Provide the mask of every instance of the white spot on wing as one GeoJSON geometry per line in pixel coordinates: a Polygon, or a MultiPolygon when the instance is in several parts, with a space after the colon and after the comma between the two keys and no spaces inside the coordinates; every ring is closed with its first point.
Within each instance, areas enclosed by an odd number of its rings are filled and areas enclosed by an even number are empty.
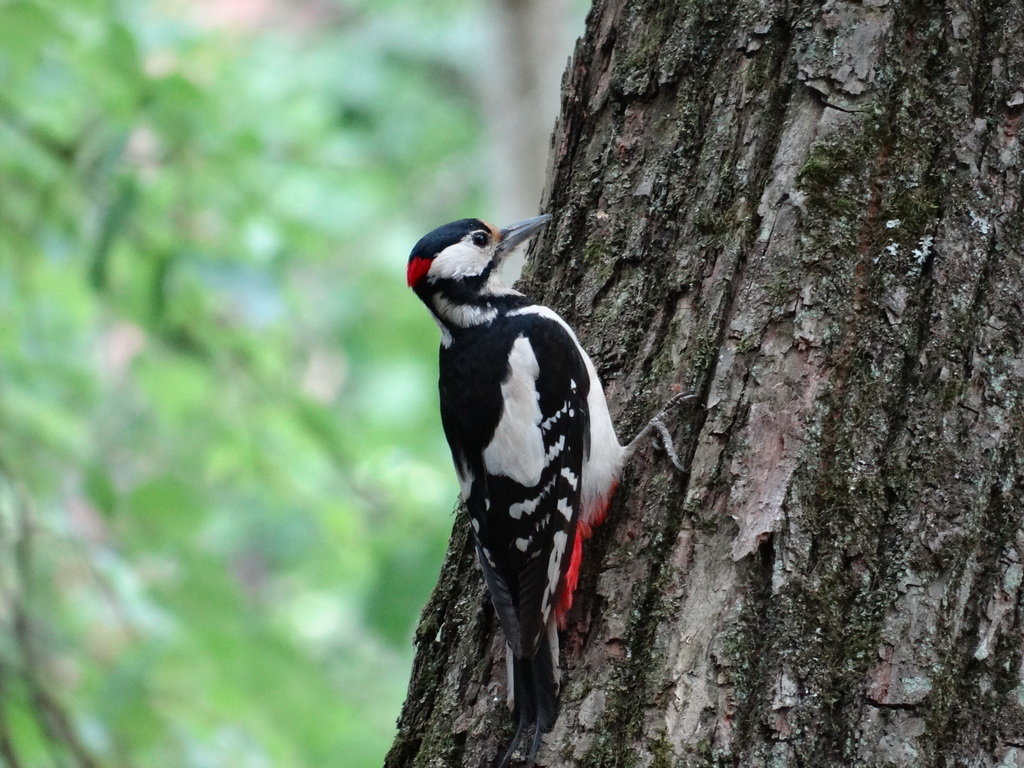
{"type": "Polygon", "coordinates": [[[549,430],[561,417],[563,415],[570,411],[568,401],[562,407],[548,418],[543,421],[540,428],[544,431],[549,430]]]}
{"type": "Polygon", "coordinates": [[[558,584],[560,575],[561,561],[564,554],[567,538],[567,534],[563,531],[557,531],[553,537],[553,547],[549,557],[547,577],[547,586],[545,596],[549,595],[553,597],[558,584]]]}
{"type": "Polygon", "coordinates": [[[521,552],[526,552],[532,539],[528,538],[524,538],[520,537],[515,539],[515,545],[521,552]]]}
{"type": "Polygon", "coordinates": [[[567,521],[571,519],[573,510],[567,499],[562,498],[558,500],[557,509],[567,521]]]}
{"type": "Polygon", "coordinates": [[[539,503],[540,498],[510,505],[508,512],[510,517],[517,520],[521,518],[524,513],[528,515],[534,511],[539,503]]]}
{"type": "Polygon", "coordinates": [[[509,505],[508,515],[517,520],[521,518],[523,514],[529,515],[533,513],[550,490],[556,478],[552,478],[541,490],[535,498],[509,505]]]}
{"type": "Polygon", "coordinates": [[[558,456],[559,456],[565,445],[565,435],[560,435],[558,439],[550,448],[547,452],[544,459],[545,466],[551,463],[558,456]]]}
{"type": "Polygon", "coordinates": [[[541,305],[532,305],[514,310],[508,314],[515,315],[533,314],[557,323],[565,329],[581,354],[588,374],[590,385],[587,400],[590,429],[590,453],[585,458],[583,466],[582,510],[585,514],[600,507],[600,503],[608,494],[619,475],[624,457],[624,450],[618,442],[608,409],[602,386],[592,362],[580,345],[573,331],[559,315],[549,308],[541,305]]]}
{"type": "Polygon", "coordinates": [[[536,380],[539,374],[539,365],[529,340],[524,336],[519,336],[513,343],[509,356],[509,376],[501,385],[503,410],[493,437],[483,452],[484,464],[489,474],[507,476],[521,485],[532,487],[539,483],[546,460],[540,424],[542,420],[536,387],[536,380]]]}
{"type": "Polygon", "coordinates": [[[573,489],[576,489],[578,485],[578,478],[572,471],[569,467],[563,467],[561,472],[561,476],[566,478],[567,481],[573,489]]]}

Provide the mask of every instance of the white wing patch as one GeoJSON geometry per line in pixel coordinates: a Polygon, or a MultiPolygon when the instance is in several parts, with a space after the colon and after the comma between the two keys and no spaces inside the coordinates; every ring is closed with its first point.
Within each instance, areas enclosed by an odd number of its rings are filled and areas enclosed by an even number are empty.
{"type": "Polygon", "coordinates": [[[539,365],[529,340],[524,336],[519,336],[513,343],[509,356],[509,375],[501,386],[503,405],[503,411],[493,437],[483,452],[484,465],[489,474],[506,476],[523,486],[532,487],[539,483],[546,463],[542,432],[540,426],[542,420],[536,383],[539,372],[539,365]]]}

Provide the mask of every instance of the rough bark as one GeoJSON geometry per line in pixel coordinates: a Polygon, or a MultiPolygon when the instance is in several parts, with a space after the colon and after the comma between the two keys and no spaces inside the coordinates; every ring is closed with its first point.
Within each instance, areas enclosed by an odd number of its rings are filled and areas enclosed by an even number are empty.
{"type": "MultiPolygon", "coordinates": [[[[541,752],[540,764],[569,766],[1024,766],[1024,525],[1024,234],[1019,127],[1024,104],[1024,6],[1018,2],[687,2],[598,0],[566,76],[545,201],[556,221],[528,264],[525,290],[563,313],[592,353],[626,437],[676,385],[698,392],[702,407],[681,411],[673,429],[688,471],[681,476],[658,451],[647,451],[628,471],[608,519],[588,550],[581,588],[563,639],[562,715],[541,752]]],[[[509,734],[500,644],[460,517],[436,591],[424,610],[412,683],[387,766],[486,766],[509,734]]]]}

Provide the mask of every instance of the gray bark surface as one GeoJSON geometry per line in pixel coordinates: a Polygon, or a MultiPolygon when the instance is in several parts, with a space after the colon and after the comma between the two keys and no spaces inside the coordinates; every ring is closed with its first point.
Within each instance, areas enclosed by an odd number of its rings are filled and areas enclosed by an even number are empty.
{"type": "MultiPolygon", "coordinates": [[[[660,451],[646,449],[627,471],[608,518],[587,549],[581,586],[562,639],[564,676],[560,719],[541,750],[539,764],[558,766],[1024,766],[1024,228],[1019,131],[1024,105],[1024,5],[1018,2],[686,2],[597,0],[566,76],[544,207],[556,218],[528,264],[524,290],[568,319],[597,363],[622,437],[629,437],[676,387],[698,392],[701,407],[681,409],[671,425],[687,471],[678,474],[660,451]]],[[[422,614],[413,679],[387,766],[486,766],[510,736],[501,643],[460,516],[436,591],[422,614]]]]}

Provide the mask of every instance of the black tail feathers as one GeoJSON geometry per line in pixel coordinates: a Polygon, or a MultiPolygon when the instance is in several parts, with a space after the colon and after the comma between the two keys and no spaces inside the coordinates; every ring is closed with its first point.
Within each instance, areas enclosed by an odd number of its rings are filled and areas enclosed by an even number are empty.
{"type": "Polygon", "coordinates": [[[533,766],[542,736],[552,729],[557,717],[557,703],[558,685],[552,650],[546,637],[541,643],[534,659],[513,658],[513,678],[509,683],[513,685],[515,705],[513,716],[517,723],[516,732],[509,746],[494,768],[505,768],[525,735],[534,727],[534,734],[524,766],[533,766]]]}

